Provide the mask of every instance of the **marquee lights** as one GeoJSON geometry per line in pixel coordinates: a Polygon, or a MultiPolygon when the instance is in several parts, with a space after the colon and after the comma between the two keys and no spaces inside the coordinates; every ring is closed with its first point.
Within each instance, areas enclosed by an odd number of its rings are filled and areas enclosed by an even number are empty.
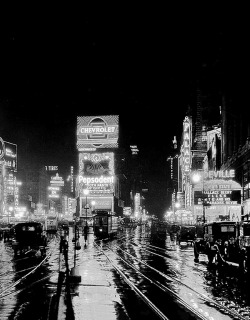
{"type": "Polygon", "coordinates": [[[207,179],[230,179],[235,178],[235,170],[231,169],[233,170],[227,170],[221,171],[223,170],[217,171],[205,171],[204,173],[204,177],[207,179]]]}

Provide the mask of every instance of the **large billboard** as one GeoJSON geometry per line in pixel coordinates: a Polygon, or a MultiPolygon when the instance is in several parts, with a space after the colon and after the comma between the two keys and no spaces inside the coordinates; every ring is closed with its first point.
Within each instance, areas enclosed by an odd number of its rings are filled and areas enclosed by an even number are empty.
{"type": "Polygon", "coordinates": [[[114,178],[115,180],[114,171],[114,153],[110,152],[104,153],[79,153],[79,169],[78,186],[81,195],[84,189],[88,189],[91,194],[109,194],[114,192],[114,178]]]}
{"type": "Polygon", "coordinates": [[[99,148],[118,148],[119,120],[119,115],[107,115],[105,116],[83,116],[77,117],[77,147],[78,151],[94,151],[99,148]]]}
{"type": "Polygon", "coordinates": [[[5,148],[4,157],[5,167],[12,170],[17,171],[17,145],[9,142],[4,141],[5,148]]]}

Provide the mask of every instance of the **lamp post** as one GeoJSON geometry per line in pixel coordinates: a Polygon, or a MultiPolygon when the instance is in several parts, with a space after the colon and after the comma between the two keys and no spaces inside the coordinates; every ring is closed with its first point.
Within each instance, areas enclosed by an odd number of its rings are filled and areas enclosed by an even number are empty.
{"type": "Polygon", "coordinates": [[[192,181],[195,183],[197,183],[201,181],[202,178],[202,210],[203,220],[203,224],[205,224],[206,220],[205,209],[204,192],[204,171],[202,176],[200,173],[194,173],[192,177],[192,181]]]}
{"type": "Polygon", "coordinates": [[[174,219],[176,224],[176,208],[178,210],[180,207],[181,206],[180,203],[176,202],[174,206],[174,219]]]}
{"type": "Polygon", "coordinates": [[[91,210],[93,211],[94,206],[96,202],[94,201],[95,200],[91,201],[91,210]]]}
{"type": "Polygon", "coordinates": [[[83,192],[86,197],[86,202],[85,206],[86,214],[86,227],[87,225],[87,208],[88,210],[87,205],[87,197],[89,193],[89,190],[88,189],[84,189],[83,192]]]}
{"type": "Polygon", "coordinates": [[[14,210],[15,209],[11,206],[10,208],[9,206],[8,217],[8,224],[10,224],[10,217],[12,213],[14,210]]]}

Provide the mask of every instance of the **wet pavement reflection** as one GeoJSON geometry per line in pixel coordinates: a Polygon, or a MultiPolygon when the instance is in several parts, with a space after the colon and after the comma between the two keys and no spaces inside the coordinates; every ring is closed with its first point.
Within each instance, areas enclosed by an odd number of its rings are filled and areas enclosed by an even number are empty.
{"type": "MultiPolygon", "coordinates": [[[[237,277],[232,273],[226,273],[207,266],[206,256],[201,255],[199,263],[194,262],[193,245],[185,245],[181,246],[171,241],[168,236],[160,237],[151,234],[150,230],[141,225],[133,229],[129,228],[121,230],[116,240],[97,242],[106,256],[90,241],[85,247],[82,235],[80,239],[81,248],[77,253],[76,262],[81,270],[83,277],[83,285],[77,288],[72,295],[72,299],[78,299],[77,303],[81,305],[80,295],[76,294],[77,290],[84,292],[86,285],[91,285],[91,276],[87,274],[84,279],[84,266],[91,264],[90,268],[95,267],[95,263],[101,265],[103,270],[108,271],[108,277],[104,280],[110,285],[110,292],[106,304],[110,298],[110,308],[114,307],[113,319],[160,319],[161,315],[154,312],[152,305],[157,307],[168,319],[207,319],[211,320],[242,319],[250,319],[250,303],[245,280],[237,277]],[[124,277],[115,270],[110,261],[123,273],[124,277]],[[190,312],[183,312],[184,308],[190,308],[190,312]],[[137,287],[140,292],[141,297],[136,293],[137,287]],[[196,310],[196,316],[192,314],[191,310],[196,310]],[[136,288],[131,290],[130,284],[136,288]],[[144,295],[153,303],[147,301],[144,295]]],[[[52,237],[47,250],[51,253],[47,260],[38,267],[38,258],[14,260],[11,243],[0,242],[0,305],[1,319],[47,319],[52,296],[56,289],[60,264],[59,245],[59,237],[52,237]]],[[[74,246],[71,228],[69,238],[69,259],[70,269],[74,264],[74,246]]],[[[93,292],[93,298],[101,294],[101,287],[98,291],[93,292]]],[[[96,306],[96,313],[103,311],[96,306]]],[[[76,312],[85,312],[79,308],[76,312]]]]}

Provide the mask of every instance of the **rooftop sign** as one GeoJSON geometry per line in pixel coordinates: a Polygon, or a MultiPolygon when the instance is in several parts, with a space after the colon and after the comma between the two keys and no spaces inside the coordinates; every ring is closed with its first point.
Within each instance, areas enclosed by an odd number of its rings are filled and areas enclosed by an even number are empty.
{"type": "Polygon", "coordinates": [[[85,150],[91,148],[114,148],[118,147],[119,120],[119,115],[111,115],[109,116],[89,116],[77,117],[77,147],[79,151],[85,150]]]}

